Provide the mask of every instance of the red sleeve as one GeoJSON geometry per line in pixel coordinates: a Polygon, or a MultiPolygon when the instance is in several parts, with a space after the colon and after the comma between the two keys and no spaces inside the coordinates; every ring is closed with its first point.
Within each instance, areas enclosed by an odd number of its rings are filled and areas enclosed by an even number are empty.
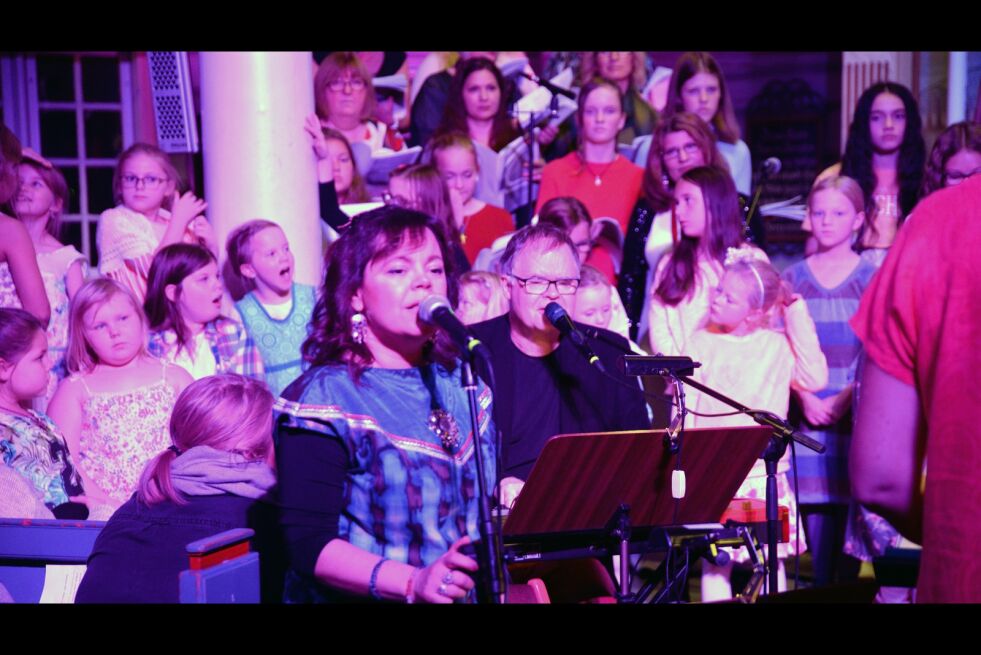
{"type": "Polygon", "coordinates": [[[556,177],[560,171],[562,160],[557,160],[546,165],[542,172],[542,179],[536,204],[535,212],[536,216],[540,211],[542,206],[548,201],[560,195],[556,177]]]}
{"type": "Polygon", "coordinates": [[[875,275],[863,295],[859,309],[849,323],[863,344],[868,355],[879,367],[897,379],[911,386],[915,386],[915,345],[917,341],[917,290],[923,281],[922,268],[916,268],[916,262],[932,259],[930,253],[923,251],[929,240],[908,238],[913,231],[913,225],[907,225],[905,229],[901,230],[882,267],[875,275]]]}

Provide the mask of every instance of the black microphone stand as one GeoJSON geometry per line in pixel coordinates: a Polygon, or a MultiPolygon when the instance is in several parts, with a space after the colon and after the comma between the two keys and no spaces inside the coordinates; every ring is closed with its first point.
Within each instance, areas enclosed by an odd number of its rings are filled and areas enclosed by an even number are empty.
{"type": "Polygon", "coordinates": [[[490,604],[503,604],[504,600],[503,563],[502,550],[497,529],[493,520],[489,501],[490,497],[485,488],[485,475],[486,467],[481,446],[478,415],[477,392],[477,382],[473,372],[472,363],[473,353],[465,350],[462,354],[462,386],[467,393],[468,399],[472,433],[474,437],[475,459],[477,467],[478,485],[478,527],[480,534],[480,543],[475,545],[479,569],[478,573],[483,583],[477,585],[479,602],[490,604]]]}
{"type": "MultiPolygon", "coordinates": [[[[749,209],[746,215],[745,224],[745,231],[747,234],[751,233],[751,229],[750,225],[758,206],[762,191],[770,176],[770,170],[767,164],[769,160],[765,160],[762,165],[760,181],[755,190],[753,196],[749,209]]],[[[762,242],[756,245],[763,247],[762,242]]]]}
{"type": "Polygon", "coordinates": [[[517,102],[512,105],[511,114],[517,121],[523,137],[528,146],[527,204],[532,205],[536,199],[533,190],[533,173],[535,157],[534,151],[535,147],[535,129],[558,116],[558,93],[556,92],[559,88],[542,80],[532,79],[537,83],[550,91],[552,95],[548,111],[539,113],[529,112],[527,126],[523,126],[517,106],[517,102]]]}
{"type": "MultiPolygon", "coordinates": [[[[769,412],[754,410],[691,378],[689,374],[697,364],[686,358],[690,364],[687,370],[678,370],[675,362],[667,374],[670,378],[680,381],[714,398],[747,415],[760,425],[772,428],[775,433],[763,454],[766,470],[767,561],[769,586],[768,593],[775,593],[777,588],[778,568],[777,532],[780,525],[778,514],[776,478],[777,463],[783,455],[791,439],[818,453],[826,452],[825,446],[811,438],[796,432],[788,423],[769,412]]],[[[637,368],[628,374],[640,375],[657,374],[664,374],[663,366],[659,368],[659,357],[647,357],[635,356],[625,360],[629,369],[632,363],[636,363],[637,368]]],[[[669,358],[676,361],[682,358],[669,358]]]]}

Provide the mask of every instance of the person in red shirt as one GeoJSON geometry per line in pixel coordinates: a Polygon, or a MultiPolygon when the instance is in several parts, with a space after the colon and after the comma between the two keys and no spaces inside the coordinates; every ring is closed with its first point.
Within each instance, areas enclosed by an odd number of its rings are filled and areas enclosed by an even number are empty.
{"type": "Polygon", "coordinates": [[[915,208],[897,237],[883,265],[867,289],[851,325],[864,344],[868,359],[861,383],[856,426],[851,452],[850,475],[855,499],[893,523],[905,536],[923,545],[917,600],[921,602],[981,602],[981,571],[976,550],[981,537],[981,431],[977,407],[981,406],[981,389],[976,381],[981,366],[981,316],[977,311],[981,297],[981,270],[976,253],[981,249],[981,175],[975,175],[959,185],[932,193],[915,208]],[[924,460],[929,461],[925,489],[921,483],[924,460]]]}
{"type": "Polygon", "coordinates": [[[620,224],[621,231],[625,233],[634,206],[640,194],[643,170],[617,153],[617,138],[625,123],[626,117],[623,107],[623,98],[616,84],[602,78],[596,78],[581,89],[576,119],[581,142],[577,151],[549,163],[543,168],[541,185],[536,206],[536,214],[546,202],[556,197],[571,196],[580,200],[594,218],[611,217],[620,224]]]}
{"type": "Polygon", "coordinates": [[[479,170],[476,151],[472,139],[460,132],[451,132],[434,137],[432,144],[433,161],[447,189],[453,214],[467,258],[472,265],[481,249],[490,247],[497,238],[514,230],[514,220],[511,214],[504,209],[487,203],[474,197],[478,182],[479,170]]]}

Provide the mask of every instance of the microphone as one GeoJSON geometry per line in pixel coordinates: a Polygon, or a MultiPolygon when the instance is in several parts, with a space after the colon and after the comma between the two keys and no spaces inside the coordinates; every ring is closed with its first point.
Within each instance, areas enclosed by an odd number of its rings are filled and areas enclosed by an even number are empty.
{"type": "Polygon", "coordinates": [[[606,372],[605,368],[598,356],[593,352],[587,342],[585,337],[573,323],[565,309],[554,300],[545,307],[544,314],[549,321],[563,336],[568,337],[588,362],[602,372],[606,372]]]}
{"type": "Polygon", "coordinates": [[[527,73],[523,71],[518,73],[519,75],[543,87],[553,94],[564,96],[574,101],[576,100],[575,94],[569,90],[558,86],[549,81],[527,73]]]}
{"type": "Polygon", "coordinates": [[[768,177],[776,175],[782,170],[782,163],[780,159],[776,157],[769,157],[762,163],[763,174],[768,177]]]}
{"type": "Polygon", "coordinates": [[[448,300],[443,296],[433,295],[426,298],[420,303],[418,313],[419,319],[428,325],[440,328],[453,340],[468,358],[479,355],[486,361],[490,361],[490,353],[486,346],[470,333],[466,326],[456,317],[448,300]]]}

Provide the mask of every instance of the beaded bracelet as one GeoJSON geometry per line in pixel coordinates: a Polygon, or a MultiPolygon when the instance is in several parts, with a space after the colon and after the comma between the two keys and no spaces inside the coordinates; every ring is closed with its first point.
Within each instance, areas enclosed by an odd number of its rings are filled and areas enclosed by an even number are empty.
{"type": "Polygon", "coordinates": [[[376,600],[383,600],[383,598],[377,589],[377,580],[379,572],[382,566],[388,559],[383,557],[376,563],[371,572],[369,584],[369,593],[372,598],[376,600]]]}

